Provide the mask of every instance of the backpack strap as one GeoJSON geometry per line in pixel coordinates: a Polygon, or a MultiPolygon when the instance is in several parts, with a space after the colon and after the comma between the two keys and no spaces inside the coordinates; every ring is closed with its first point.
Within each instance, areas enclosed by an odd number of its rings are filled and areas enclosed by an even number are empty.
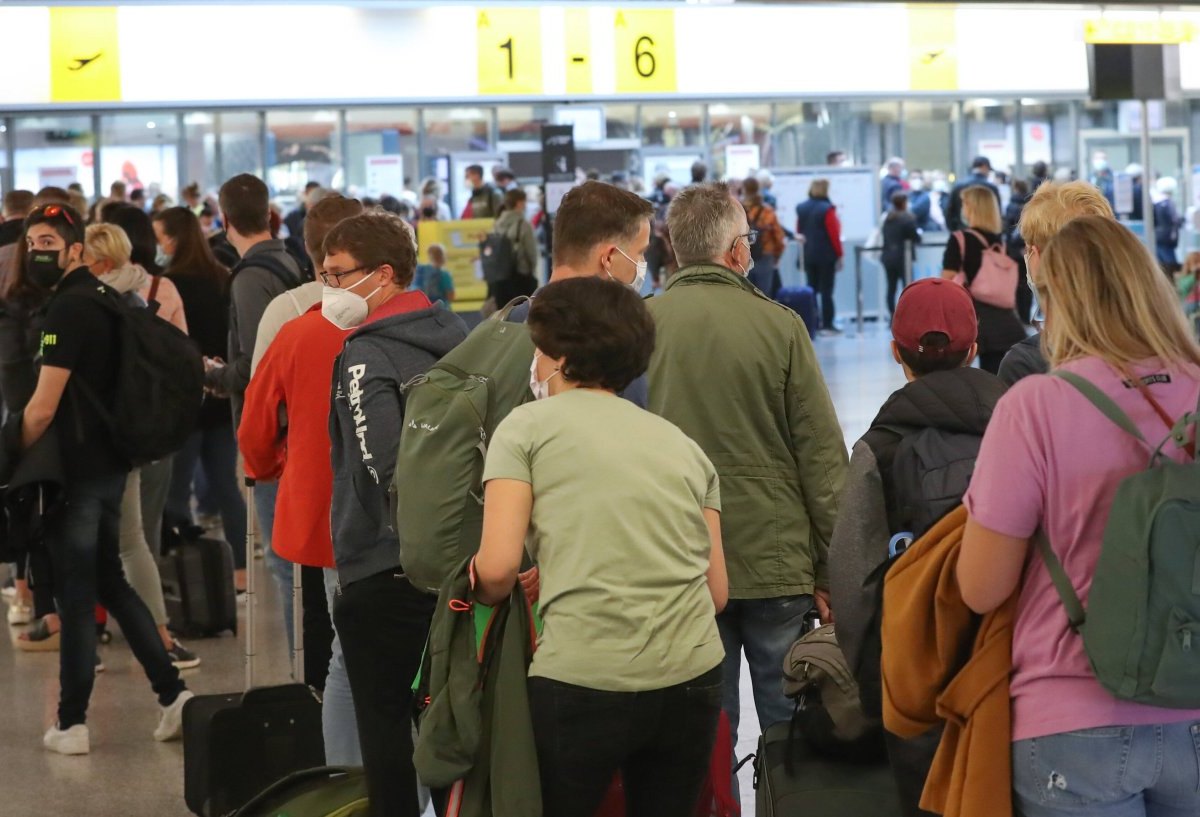
{"type": "Polygon", "coordinates": [[[1085,378],[1074,373],[1061,370],[1055,370],[1050,374],[1067,382],[1078,391],[1107,418],[1124,431],[1137,439],[1145,445],[1150,445],[1138,428],[1123,410],[1109,397],[1096,386],[1085,378]]]}
{"type": "Polygon", "coordinates": [[[977,238],[983,246],[984,251],[998,249],[1002,251],[1006,248],[1003,240],[997,243],[991,243],[979,232],[973,229],[969,229],[965,232],[969,232],[977,238]]]}
{"type": "Polygon", "coordinates": [[[1050,542],[1043,529],[1039,528],[1034,535],[1034,540],[1057,592],[1066,610],[1071,629],[1077,634],[1086,621],[1086,614],[1079,598],[1057,555],[1052,548],[1050,542]]]}
{"type": "Polygon", "coordinates": [[[156,302],[157,293],[163,277],[161,274],[152,276],[153,280],[148,297],[148,302],[152,303],[156,302]]]}
{"type": "Polygon", "coordinates": [[[267,270],[282,282],[288,290],[300,285],[302,281],[299,275],[290,269],[278,259],[265,253],[261,253],[247,258],[243,258],[235,265],[231,272],[231,278],[246,268],[256,267],[267,270]]]}

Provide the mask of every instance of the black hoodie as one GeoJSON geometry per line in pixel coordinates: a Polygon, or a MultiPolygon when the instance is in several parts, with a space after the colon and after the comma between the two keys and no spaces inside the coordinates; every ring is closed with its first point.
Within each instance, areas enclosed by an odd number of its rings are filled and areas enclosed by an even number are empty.
{"type": "Polygon", "coordinates": [[[334,553],[340,584],[345,585],[399,566],[399,542],[389,510],[388,493],[391,484],[403,418],[402,385],[427,370],[468,335],[463,319],[439,306],[389,316],[367,324],[350,335],[335,365],[330,420],[331,457],[334,474],[331,519],[334,553]]]}

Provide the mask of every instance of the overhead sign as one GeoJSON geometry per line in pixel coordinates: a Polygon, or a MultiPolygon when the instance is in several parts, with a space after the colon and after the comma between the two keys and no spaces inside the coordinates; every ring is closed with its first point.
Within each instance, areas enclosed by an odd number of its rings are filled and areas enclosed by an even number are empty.
{"type": "Polygon", "coordinates": [[[118,39],[117,9],[110,7],[52,7],[50,11],[50,85],[52,102],[121,101],[121,80],[118,39]]]}
{"type": "Polygon", "coordinates": [[[543,84],[540,10],[535,8],[496,8],[479,10],[476,19],[478,59],[479,93],[493,95],[540,95],[543,91],[543,84]]]}
{"type": "Polygon", "coordinates": [[[654,93],[675,92],[677,87],[675,39],[675,11],[671,9],[634,10],[621,9],[615,12],[614,25],[616,87],[617,93],[654,93]]]}
{"type": "Polygon", "coordinates": [[[947,8],[919,7],[909,8],[909,60],[911,89],[922,91],[946,91],[958,89],[958,74],[956,10],[952,7],[947,8]]]}
{"type": "Polygon", "coordinates": [[[1106,17],[1086,20],[1084,26],[1084,39],[1087,44],[1177,44],[1190,43],[1195,39],[1196,25],[1189,20],[1163,18],[1147,19],[1117,19],[1106,17]]]}
{"type": "Polygon", "coordinates": [[[586,8],[568,8],[565,14],[566,93],[586,95],[593,93],[593,72],[590,21],[590,11],[586,8]]]}
{"type": "Polygon", "coordinates": [[[556,212],[563,197],[576,183],[576,169],[577,165],[573,125],[549,125],[543,124],[541,129],[542,151],[542,171],[546,186],[545,200],[544,204],[546,211],[551,214],[556,212]]]}

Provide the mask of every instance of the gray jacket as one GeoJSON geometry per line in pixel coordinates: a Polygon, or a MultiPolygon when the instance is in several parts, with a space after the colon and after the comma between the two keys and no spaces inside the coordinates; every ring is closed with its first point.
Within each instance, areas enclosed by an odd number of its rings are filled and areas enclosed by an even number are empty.
{"type": "Polygon", "coordinates": [[[342,586],[399,566],[399,542],[388,500],[404,413],[400,386],[428,369],[466,337],[468,329],[460,317],[438,306],[386,317],[364,325],[348,337],[334,368],[330,428],[333,485],[331,524],[335,561],[342,586]]]}
{"type": "Polygon", "coordinates": [[[998,371],[998,375],[1005,385],[1010,387],[1020,380],[1031,375],[1048,373],[1050,368],[1041,348],[1041,334],[1036,334],[1014,345],[1004,357],[998,371]]]}
{"type": "MultiPolygon", "coordinates": [[[[288,289],[280,277],[265,268],[248,263],[232,278],[228,347],[226,366],[210,371],[206,376],[206,385],[221,393],[229,395],[232,403],[235,430],[240,423],[245,391],[250,379],[252,358],[259,324],[266,309],[272,300],[288,289]]],[[[301,271],[281,240],[273,239],[257,243],[244,254],[243,260],[250,263],[256,256],[271,255],[295,274],[297,284],[301,281],[301,271]]]]}
{"type": "Polygon", "coordinates": [[[537,271],[538,253],[538,245],[532,226],[519,212],[509,210],[501,214],[494,225],[493,232],[508,237],[512,242],[516,253],[517,265],[517,272],[522,275],[532,275],[537,271]]]}

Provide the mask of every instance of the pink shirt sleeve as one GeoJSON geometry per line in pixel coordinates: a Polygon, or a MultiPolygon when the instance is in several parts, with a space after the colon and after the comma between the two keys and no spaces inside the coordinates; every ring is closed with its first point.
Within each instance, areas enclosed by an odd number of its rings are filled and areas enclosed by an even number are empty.
{"type": "Polygon", "coordinates": [[[1046,448],[1041,444],[1048,431],[1044,426],[1046,414],[1039,407],[1044,391],[1057,385],[1045,377],[1032,377],[1020,382],[1000,400],[988,425],[964,502],[972,518],[984,527],[1001,534],[1017,538],[1030,538],[1041,523],[1044,515],[1047,467],[1046,448]]]}

